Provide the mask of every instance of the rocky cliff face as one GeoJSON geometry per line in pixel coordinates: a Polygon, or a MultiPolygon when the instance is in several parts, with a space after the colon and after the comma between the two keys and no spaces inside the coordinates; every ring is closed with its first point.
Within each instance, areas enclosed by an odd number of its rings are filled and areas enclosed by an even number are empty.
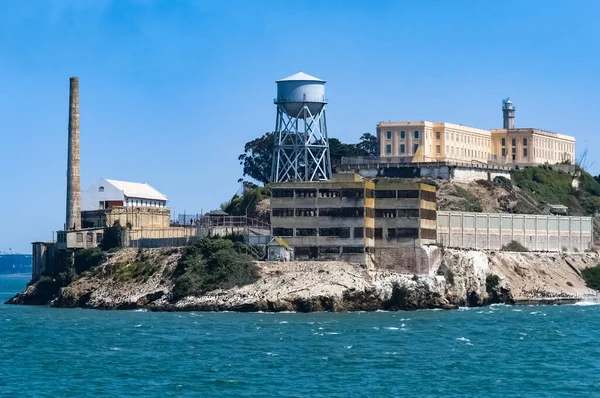
{"type": "Polygon", "coordinates": [[[143,273],[128,274],[116,271],[117,265],[133,262],[139,253],[131,249],[125,249],[113,255],[103,264],[77,278],[50,296],[46,285],[34,284],[10,300],[11,304],[46,304],[56,307],[73,307],[107,309],[128,309],[141,308],[160,311],[309,311],[410,310],[436,308],[450,309],[459,306],[476,306],[494,303],[512,303],[517,300],[595,297],[597,292],[587,289],[579,274],[580,270],[598,264],[598,254],[512,253],[506,252],[486,253],[474,251],[444,250],[432,275],[416,276],[397,273],[387,270],[367,269],[339,261],[260,262],[260,279],[252,284],[225,290],[216,290],[198,297],[189,297],[176,301],[172,300],[173,272],[182,252],[174,249],[149,249],[145,255],[154,266],[143,273]]]}

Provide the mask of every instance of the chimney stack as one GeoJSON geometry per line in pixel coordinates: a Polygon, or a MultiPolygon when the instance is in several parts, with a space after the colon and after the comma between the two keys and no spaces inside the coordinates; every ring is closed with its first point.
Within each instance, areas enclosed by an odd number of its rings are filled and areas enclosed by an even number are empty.
{"type": "Polygon", "coordinates": [[[66,230],[81,228],[81,201],[80,178],[80,134],[79,111],[79,81],[77,77],[70,77],[69,109],[68,138],[67,188],[66,221],[66,230]]]}

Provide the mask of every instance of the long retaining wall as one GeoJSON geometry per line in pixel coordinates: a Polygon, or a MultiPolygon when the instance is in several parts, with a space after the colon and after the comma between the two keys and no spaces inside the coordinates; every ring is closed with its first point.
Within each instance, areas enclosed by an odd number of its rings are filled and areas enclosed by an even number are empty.
{"type": "Polygon", "coordinates": [[[437,211],[437,244],[448,247],[488,250],[499,250],[505,245],[512,241],[518,242],[531,251],[570,252],[583,251],[592,247],[593,239],[593,222],[591,217],[511,214],[488,213],[449,212],[437,211]]]}

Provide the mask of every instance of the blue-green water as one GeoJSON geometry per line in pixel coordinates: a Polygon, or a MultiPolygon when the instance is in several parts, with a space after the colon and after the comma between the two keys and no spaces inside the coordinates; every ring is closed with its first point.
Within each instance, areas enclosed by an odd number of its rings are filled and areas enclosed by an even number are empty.
{"type": "MultiPolygon", "coordinates": [[[[428,311],[385,313],[312,314],[158,313],[128,311],[109,312],[0,305],[0,396],[312,396],[483,396],[487,397],[526,396],[600,396],[600,306],[493,307],[454,311],[428,311]]],[[[25,285],[26,277],[0,277],[0,301],[6,299],[25,285]]]]}

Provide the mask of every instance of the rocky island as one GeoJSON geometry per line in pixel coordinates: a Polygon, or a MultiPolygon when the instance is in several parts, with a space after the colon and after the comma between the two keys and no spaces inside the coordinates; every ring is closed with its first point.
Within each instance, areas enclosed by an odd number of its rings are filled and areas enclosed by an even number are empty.
{"type": "Polygon", "coordinates": [[[439,263],[430,275],[409,275],[387,270],[363,267],[340,261],[302,261],[280,262],[256,261],[249,246],[225,238],[212,239],[204,238],[182,248],[136,249],[129,248],[104,253],[97,249],[82,252],[76,257],[73,269],[55,277],[45,276],[11,299],[8,304],[48,305],[52,307],[107,309],[145,309],[153,311],[300,311],[364,311],[387,310],[449,309],[465,306],[479,306],[495,303],[566,302],[597,297],[598,292],[587,287],[582,271],[593,269],[599,261],[597,253],[570,253],[487,252],[436,248],[439,252],[439,263]]]}

